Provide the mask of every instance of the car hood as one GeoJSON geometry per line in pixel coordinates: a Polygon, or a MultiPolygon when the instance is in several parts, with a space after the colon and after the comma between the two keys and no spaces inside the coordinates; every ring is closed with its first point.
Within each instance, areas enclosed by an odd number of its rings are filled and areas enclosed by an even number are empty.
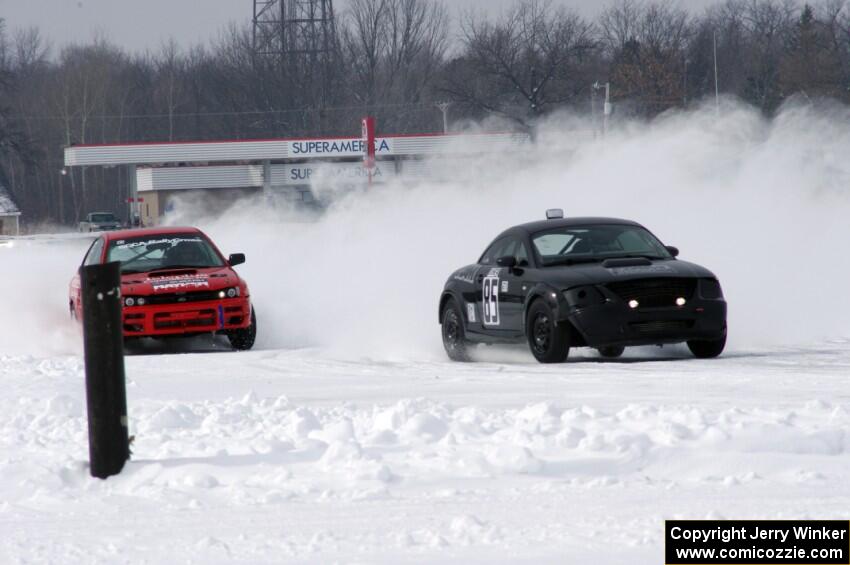
{"type": "Polygon", "coordinates": [[[239,279],[235,272],[228,267],[218,267],[214,268],[196,268],[188,269],[184,268],[150,273],[135,273],[122,275],[122,295],[140,295],[144,296],[158,294],[184,292],[213,291],[238,285],[239,279]]]}
{"type": "Polygon", "coordinates": [[[564,289],[574,286],[585,284],[604,284],[617,281],[653,278],[681,277],[688,278],[715,278],[714,274],[702,266],[684,261],[671,259],[651,261],[644,265],[620,266],[613,266],[607,267],[600,263],[581,264],[569,266],[555,266],[543,268],[539,272],[544,273],[543,280],[553,286],[564,289]]]}

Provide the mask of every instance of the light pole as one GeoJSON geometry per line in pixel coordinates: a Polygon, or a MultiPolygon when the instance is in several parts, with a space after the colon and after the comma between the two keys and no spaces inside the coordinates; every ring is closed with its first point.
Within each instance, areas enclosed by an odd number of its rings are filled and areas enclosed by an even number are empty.
{"type": "Polygon", "coordinates": [[[64,212],[64,179],[68,174],[68,169],[64,167],[59,170],[60,175],[59,178],[59,210],[58,217],[59,223],[61,226],[63,222],[64,212]]]}
{"type": "Polygon", "coordinates": [[[612,106],[610,100],[610,81],[603,84],[596,82],[592,85],[594,90],[605,90],[605,98],[603,110],[603,134],[607,134],[608,130],[609,118],[612,112],[612,106]]]}
{"type": "Polygon", "coordinates": [[[448,111],[451,106],[451,102],[442,102],[435,105],[442,112],[443,124],[443,134],[448,133],[448,111]]]}

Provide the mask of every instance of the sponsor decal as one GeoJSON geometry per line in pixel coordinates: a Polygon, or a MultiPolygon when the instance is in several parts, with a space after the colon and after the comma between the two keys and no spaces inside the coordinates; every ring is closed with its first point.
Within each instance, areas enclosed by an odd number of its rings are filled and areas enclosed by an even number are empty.
{"type": "Polygon", "coordinates": [[[469,271],[464,271],[466,272],[462,272],[456,273],[452,278],[457,281],[471,284],[474,283],[474,279],[473,272],[469,271]]]}
{"type": "Polygon", "coordinates": [[[618,275],[652,274],[661,273],[673,273],[674,271],[672,268],[666,265],[653,265],[649,266],[638,266],[622,267],[609,269],[613,274],[618,275]]]}
{"type": "Polygon", "coordinates": [[[123,249],[130,249],[138,247],[144,247],[156,244],[167,243],[171,244],[172,246],[182,242],[193,242],[200,243],[202,242],[201,238],[195,237],[191,238],[179,237],[174,238],[165,238],[153,240],[147,240],[126,242],[125,240],[117,240],[115,243],[115,247],[123,249]]]}
{"type": "Polygon", "coordinates": [[[471,323],[475,323],[476,321],[475,309],[475,305],[471,303],[467,303],[467,313],[468,321],[471,323]]]}
{"type": "Polygon", "coordinates": [[[155,279],[150,278],[146,279],[146,283],[151,284],[155,292],[161,292],[170,290],[185,289],[209,288],[208,275],[179,275],[179,276],[155,278],[155,279]]]}
{"type": "Polygon", "coordinates": [[[507,293],[509,288],[509,283],[507,280],[503,280],[502,282],[501,280],[501,292],[503,293],[507,293]]]}

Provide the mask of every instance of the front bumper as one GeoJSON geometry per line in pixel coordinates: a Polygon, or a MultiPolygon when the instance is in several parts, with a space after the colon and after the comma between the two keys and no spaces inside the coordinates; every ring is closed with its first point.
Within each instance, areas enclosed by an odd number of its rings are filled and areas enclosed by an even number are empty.
{"type": "Polygon", "coordinates": [[[698,299],[690,301],[683,307],[643,308],[632,309],[622,302],[609,302],[570,311],[567,318],[579,332],[590,347],[651,345],[683,342],[691,340],[714,340],[722,338],[726,332],[727,303],[723,299],[711,300],[698,299]]]}
{"type": "Polygon", "coordinates": [[[237,298],[208,301],[124,307],[122,314],[123,337],[180,336],[240,329],[248,327],[251,322],[251,306],[249,297],[237,297],[237,298]]]}

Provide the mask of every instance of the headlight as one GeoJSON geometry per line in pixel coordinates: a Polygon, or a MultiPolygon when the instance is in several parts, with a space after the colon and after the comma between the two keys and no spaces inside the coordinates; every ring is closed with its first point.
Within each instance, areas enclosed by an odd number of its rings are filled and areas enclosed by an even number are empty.
{"type": "Polygon", "coordinates": [[[714,299],[719,299],[723,298],[723,293],[719,282],[715,279],[700,279],[699,284],[699,291],[702,298],[711,300],[714,299]]]}
{"type": "Polygon", "coordinates": [[[237,297],[241,295],[240,289],[237,287],[232,287],[225,289],[221,290],[218,295],[220,299],[229,298],[233,298],[237,297]]]}
{"type": "Polygon", "coordinates": [[[126,296],[123,301],[124,306],[128,307],[139,306],[144,306],[147,301],[144,297],[126,296]]]}
{"type": "Polygon", "coordinates": [[[604,296],[595,286],[583,286],[564,291],[563,295],[568,304],[572,308],[579,309],[589,306],[602,304],[606,301],[604,296]]]}
{"type": "Polygon", "coordinates": [[[124,300],[124,305],[128,307],[133,307],[136,303],[136,301],[134,297],[126,297],[124,300]]]}

